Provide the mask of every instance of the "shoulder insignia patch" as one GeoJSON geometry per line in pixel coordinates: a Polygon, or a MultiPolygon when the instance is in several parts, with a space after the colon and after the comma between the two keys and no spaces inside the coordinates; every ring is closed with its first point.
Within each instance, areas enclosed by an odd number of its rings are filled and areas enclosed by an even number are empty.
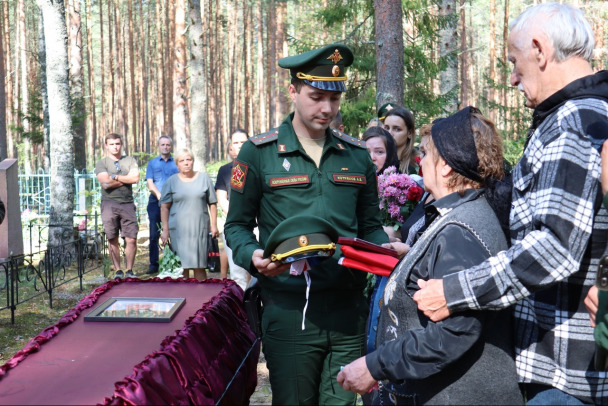
{"type": "Polygon", "coordinates": [[[366,147],[365,141],[352,137],[338,130],[332,128],[332,132],[334,136],[338,138],[340,140],[349,144],[365,149],[366,147]]]}
{"type": "Polygon", "coordinates": [[[245,185],[248,168],[249,167],[245,164],[234,159],[234,164],[233,166],[230,184],[232,190],[242,193],[245,185]]]}
{"type": "Polygon", "coordinates": [[[275,128],[265,133],[260,134],[250,138],[250,140],[253,144],[257,146],[265,144],[274,141],[278,139],[278,128],[275,128]]]}

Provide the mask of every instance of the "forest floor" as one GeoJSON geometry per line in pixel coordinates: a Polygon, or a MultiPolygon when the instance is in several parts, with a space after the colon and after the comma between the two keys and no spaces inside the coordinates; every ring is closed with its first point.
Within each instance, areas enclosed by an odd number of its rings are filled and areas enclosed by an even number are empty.
{"type": "MultiPolygon", "coordinates": [[[[80,290],[78,279],[67,283],[57,288],[53,295],[53,308],[49,308],[48,295],[44,294],[23,304],[17,306],[15,313],[15,323],[11,325],[11,318],[9,309],[0,312],[0,365],[4,364],[32,338],[39,334],[43,329],[56,323],[65,313],[76,305],[80,300],[109,279],[103,276],[103,267],[85,275],[83,279],[83,290],[80,290]]],[[[256,389],[250,400],[251,405],[262,405],[271,404],[272,398],[265,359],[261,353],[258,363],[258,380],[256,389]]],[[[148,257],[148,240],[147,229],[140,230],[138,241],[138,250],[135,265],[133,270],[137,277],[145,279],[155,276],[146,274],[149,262],[148,257]]],[[[220,272],[208,274],[210,278],[220,278],[220,272]]],[[[109,278],[113,276],[110,271],[109,278]]]]}

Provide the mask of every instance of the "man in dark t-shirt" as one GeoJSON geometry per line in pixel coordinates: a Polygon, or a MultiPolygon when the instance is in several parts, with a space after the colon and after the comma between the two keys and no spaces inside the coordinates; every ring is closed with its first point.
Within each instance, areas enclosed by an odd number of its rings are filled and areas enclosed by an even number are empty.
{"type": "MultiPolygon", "coordinates": [[[[230,191],[230,181],[232,173],[233,162],[224,165],[219,169],[215,186],[218,202],[222,210],[227,216],[229,207],[230,191]]],[[[249,273],[243,268],[234,263],[232,255],[232,250],[228,246],[225,240],[224,234],[222,234],[224,241],[224,249],[228,260],[231,279],[235,280],[244,291],[251,277],[249,273]]],[[[228,148],[229,155],[232,160],[237,157],[242,145],[248,140],[248,136],[245,130],[237,129],[230,137],[228,148]]]]}
{"type": "Polygon", "coordinates": [[[135,277],[132,270],[135,258],[137,235],[139,231],[133,194],[132,185],[139,181],[139,171],[137,162],[133,157],[122,155],[122,137],[117,134],[108,134],[105,139],[107,156],[99,160],[96,165],[95,172],[102,187],[101,194],[101,212],[104,228],[108,241],[108,246],[113,265],[116,272],[115,278],[123,278],[125,274],[121,268],[121,263],[119,241],[119,232],[122,232],[126,245],[125,249],[126,277],[135,277]]]}

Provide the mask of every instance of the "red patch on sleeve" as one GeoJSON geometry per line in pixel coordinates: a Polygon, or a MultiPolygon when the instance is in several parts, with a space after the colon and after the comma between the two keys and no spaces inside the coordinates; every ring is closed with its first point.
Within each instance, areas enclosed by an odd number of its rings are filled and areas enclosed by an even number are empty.
{"type": "Polygon", "coordinates": [[[239,162],[235,160],[232,171],[231,182],[230,182],[232,190],[234,190],[242,193],[244,188],[248,167],[246,164],[239,162]]]}

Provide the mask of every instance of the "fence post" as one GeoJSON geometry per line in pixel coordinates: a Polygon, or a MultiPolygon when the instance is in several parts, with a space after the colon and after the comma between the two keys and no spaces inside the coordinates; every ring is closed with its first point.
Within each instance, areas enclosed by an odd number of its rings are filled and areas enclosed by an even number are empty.
{"type": "Polygon", "coordinates": [[[47,280],[47,289],[49,296],[49,306],[52,310],[53,306],[53,299],[52,295],[53,291],[53,284],[54,278],[53,273],[54,269],[53,262],[54,255],[53,250],[54,252],[53,246],[47,245],[46,255],[47,257],[45,263],[45,273],[47,280]]]}
{"type": "Polygon", "coordinates": [[[86,180],[84,176],[78,176],[78,183],[76,193],[77,197],[78,195],[77,203],[78,201],[77,210],[81,212],[85,210],[87,206],[86,203],[86,194],[83,192],[86,191],[86,186],[85,184],[86,180]]]}

